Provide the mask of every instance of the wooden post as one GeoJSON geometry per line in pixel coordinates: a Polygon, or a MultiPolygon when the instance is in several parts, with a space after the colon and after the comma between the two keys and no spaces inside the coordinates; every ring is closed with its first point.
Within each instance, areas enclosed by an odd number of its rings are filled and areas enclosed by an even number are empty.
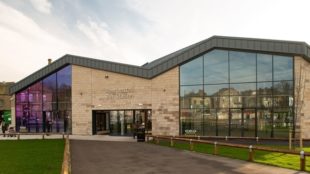
{"type": "Polygon", "coordinates": [[[147,134],[146,138],[146,142],[149,142],[149,136],[147,134]]]}
{"type": "Polygon", "coordinates": [[[305,167],[306,157],[303,150],[301,150],[300,153],[300,171],[305,171],[305,167]]]}
{"type": "Polygon", "coordinates": [[[174,146],[174,142],[172,136],[170,139],[170,146],[173,147],[174,146]]]}
{"type": "Polygon", "coordinates": [[[193,144],[192,139],[190,139],[190,150],[193,151],[194,149],[194,142],[193,144]]]}
{"type": "Polygon", "coordinates": [[[290,128],[289,133],[289,150],[293,149],[292,148],[292,130],[290,128]]]}
{"type": "Polygon", "coordinates": [[[253,148],[251,144],[249,147],[249,152],[248,161],[252,162],[253,160],[253,148]]]}
{"type": "Polygon", "coordinates": [[[214,142],[214,150],[213,154],[216,155],[218,154],[218,151],[217,142],[214,142]]]}

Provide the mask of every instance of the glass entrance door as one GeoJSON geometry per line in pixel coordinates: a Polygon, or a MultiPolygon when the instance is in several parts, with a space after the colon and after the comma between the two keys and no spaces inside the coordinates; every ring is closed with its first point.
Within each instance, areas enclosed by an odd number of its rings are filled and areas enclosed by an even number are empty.
{"type": "Polygon", "coordinates": [[[93,134],[107,134],[121,136],[129,136],[133,135],[134,128],[134,124],[137,124],[139,127],[142,126],[145,128],[146,133],[150,133],[151,129],[152,129],[151,110],[110,110],[104,111],[106,110],[102,110],[100,111],[93,111],[93,134]]]}
{"type": "Polygon", "coordinates": [[[133,131],[133,111],[131,110],[127,110],[129,111],[110,111],[110,135],[115,135],[128,136],[132,135],[133,131]]]}

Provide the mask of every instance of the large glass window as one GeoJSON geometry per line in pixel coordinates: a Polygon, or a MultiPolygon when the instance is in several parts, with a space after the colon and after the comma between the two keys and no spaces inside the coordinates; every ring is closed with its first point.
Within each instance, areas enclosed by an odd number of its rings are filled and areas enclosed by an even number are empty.
{"type": "Polygon", "coordinates": [[[181,80],[180,91],[181,121],[181,133],[186,134],[186,130],[197,135],[247,136],[274,137],[287,137],[289,129],[293,129],[293,105],[294,101],[293,76],[293,57],[235,51],[219,50],[213,50],[198,58],[186,63],[180,67],[180,76],[181,80]],[[199,65],[203,62],[203,66],[199,65]],[[199,73],[202,77],[198,77],[199,73]]]}
{"type": "Polygon", "coordinates": [[[224,83],[228,83],[228,51],[218,50],[214,50],[204,56],[204,80],[205,84],[213,84],[224,83]]]}
{"type": "Polygon", "coordinates": [[[200,57],[189,62],[181,67],[181,72],[182,70],[183,74],[180,78],[180,83],[183,85],[190,85],[203,84],[203,59],[204,58],[200,57]]]}
{"type": "Polygon", "coordinates": [[[70,122],[71,114],[71,66],[67,66],[62,69],[52,74],[40,81],[30,86],[26,89],[17,93],[16,94],[16,130],[22,132],[65,132],[69,131],[70,122]]]}
{"type": "Polygon", "coordinates": [[[234,51],[230,51],[229,55],[230,71],[230,82],[255,82],[256,80],[256,56],[254,53],[238,52],[234,51]]]}

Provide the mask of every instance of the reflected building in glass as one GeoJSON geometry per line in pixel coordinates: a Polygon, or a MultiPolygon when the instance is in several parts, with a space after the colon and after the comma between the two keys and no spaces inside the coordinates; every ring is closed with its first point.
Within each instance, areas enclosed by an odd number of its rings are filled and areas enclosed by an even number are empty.
{"type": "Polygon", "coordinates": [[[282,56],[249,52],[234,51],[215,49],[180,66],[180,102],[184,103],[181,107],[180,125],[182,134],[186,134],[186,132],[195,132],[199,135],[213,136],[260,137],[287,137],[289,129],[293,129],[294,116],[293,115],[294,108],[291,101],[294,97],[293,80],[293,56],[282,56]],[[187,102],[194,100],[195,102],[187,102]]]}
{"type": "Polygon", "coordinates": [[[274,40],[228,37],[214,36],[143,65],[137,66],[71,55],[66,55],[28,76],[10,88],[10,93],[14,95],[12,107],[12,123],[18,132],[64,132],[87,135],[104,134],[126,136],[132,136],[139,127],[155,135],[189,135],[212,136],[255,137],[270,138],[287,138],[291,129],[294,136],[302,136],[310,139],[310,131],[307,131],[310,124],[308,105],[310,106],[308,80],[305,76],[310,72],[310,46],[303,42],[281,41],[274,40]]]}

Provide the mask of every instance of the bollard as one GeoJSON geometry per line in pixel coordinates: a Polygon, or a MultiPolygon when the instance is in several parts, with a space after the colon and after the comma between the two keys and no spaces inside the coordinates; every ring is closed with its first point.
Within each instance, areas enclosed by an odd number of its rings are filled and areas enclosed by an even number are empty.
{"type": "Polygon", "coordinates": [[[17,136],[17,140],[20,140],[20,133],[18,133],[17,136]]]}
{"type": "Polygon", "coordinates": [[[174,142],[172,136],[170,139],[170,146],[173,147],[174,146],[174,142]]]}
{"type": "Polygon", "coordinates": [[[305,165],[306,157],[303,150],[301,150],[300,153],[300,171],[305,171],[305,165]]]}
{"type": "Polygon", "coordinates": [[[157,135],[156,140],[156,144],[159,144],[159,137],[157,135]]]}
{"type": "Polygon", "coordinates": [[[251,144],[249,147],[249,152],[248,161],[252,162],[253,160],[253,148],[251,144]]]}
{"type": "Polygon", "coordinates": [[[258,135],[256,138],[256,142],[258,143],[259,139],[258,135]]]}
{"type": "Polygon", "coordinates": [[[149,142],[149,136],[146,136],[146,142],[149,142]]]}
{"type": "Polygon", "coordinates": [[[214,153],[212,154],[217,155],[218,153],[218,151],[217,142],[214,142],[214,153]]]}
{"type": "Polygon", "coordinates": [[[190,139],[190,150],[193,151],[194,149],[194,142],[193,144],[192,139],[190,139]]]}
{"type": "Polygon", "coordinates": [[[200,140],[200,136],[198,136],[197,139],[200,140]]]}
{"type": "Polygon", "coordinates": [[[290,128],[289,133],[289,150],[293,149],[292,148],[292,132],[290,128]]]}
{"type": "Polygon", "coordinates": [[[225,135],[225,140],[228,141],[228,137],[226,136],[225,135]]]}

